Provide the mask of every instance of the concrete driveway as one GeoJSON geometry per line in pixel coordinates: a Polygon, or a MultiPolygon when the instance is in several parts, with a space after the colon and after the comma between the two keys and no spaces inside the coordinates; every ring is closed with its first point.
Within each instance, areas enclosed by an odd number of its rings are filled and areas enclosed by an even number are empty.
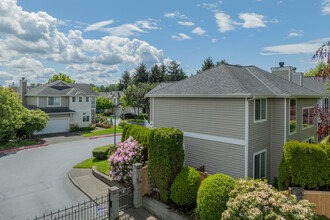
{"type": "Polygon", "coordinates": [[[46,213],[87,200],[89,199],[71,183],[67,176],[68,170],[76,164],[83,160],[87,159],[92,156],[91,152],[93,148],[113,143],[113,137],[106,137],[108,138],[88,139],[57,144],[52,144],[45,147],[27,150],[19,151],[15,153],[7,155],[0,155],[0,220],[15,219],[31,219],[37,215],[39,216],[46,212],[46,213]]]}

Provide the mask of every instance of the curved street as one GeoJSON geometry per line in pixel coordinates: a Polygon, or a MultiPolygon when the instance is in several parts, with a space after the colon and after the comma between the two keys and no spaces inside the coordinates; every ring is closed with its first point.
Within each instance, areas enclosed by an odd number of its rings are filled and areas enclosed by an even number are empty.
{"type": "Polygon", "coordinates": [[[106,137],[108,138],[88,139],[58,144],[54,144],[44,147],[19,151],[12,154],[4,155],[0,155],[0,215],[2,220],[13,219],[32,219],[45,213],[73,205],[77,203],[88,200],[88,197],[86,196],[74,186],[68,178],[67,173],[74,165],[82,161],[91,157],[93,148],[113,143],[113,137],[106,137]]]}

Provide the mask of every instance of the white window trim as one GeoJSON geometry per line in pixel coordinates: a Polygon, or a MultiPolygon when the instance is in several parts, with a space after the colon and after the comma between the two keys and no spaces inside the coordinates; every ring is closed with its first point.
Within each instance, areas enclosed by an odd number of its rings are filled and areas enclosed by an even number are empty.
{"type": "Polygon", "coordinates": [[[74,103],[75,103],[77,102],[77,97],[73,96],[71,98],[71,102],[74,103]],[[73,100],[72,102],[73,98],[75,98],[75,101],[73,102],[73,100]]]}
{"type": "Polygon", "coordinates": [[[303,142],[301,143],[306,142],[310,139],[314,138],[314,140],[315,140],[314,136],[312,136],[308,138],[300,142],[303,142]]]}
{"type": "Polygon", "coordinates": [[[47,96],[47,107],[55,107],[58,106],[56,107],[61,106],[61,101],[61,96],[47,96]],[[49,97],[59,97],[60,99],[60,103],[59,101],[60,104],[58,105],[49,105],[49,100],[48,102],[49,97]]]}
{"type": "Polygon", "coordinates": [[[85,102],[88,102],[89,102],[90,98],[91,97],[86,96],[85,98],[85,102]],[[88,98],[88,101],[87,100],[88,98]]]}
{"type": "Polygon", "coordinates": [[[303,121],[303,111],[304,109],[308,109],[313,108],[314,110],[314,106],[309,106],[311,107],[303,107],[302,110],[302,116],[301,114],[302,118],[301,117],[302,121],[302,125],[301,126],[302,130],[305,130],[311,128],[315,126],[315,117],[314,120],[314,124],[313,125],[309,125],[309,126],[304,128],[303,125],[304,124],[303,121]]]}
{"type": "MultiPolygon", "coordinates": [[[[254,120],[254,123],[259,123],[268,121],[267,120],[267,104],[268,104],[267,102],[267,98],[256,98],[258,99],[254,99],[254,112],[253,116],[254,120]],[[258,100],[264,100],[262,99],[266,100],[266,110],[265,115],[266,113],[266,117],[265,119],[261,119],[257,120],[255,118],[255,108],[256,110],[255,101],[258,100]]],[[[261,106],[262,106],[260,103],[260,114],[262,114],[261,111],[261,106]]]]}
{"type": "Polygon", "coordinates": [[[81,100],[81,104],[83,101],[83,97],[81,96],[78,97],[78,102],[80,102],[80,97],[82,101],[81,100]]]}
{"type": "Polygon", "coordinates": [[[288,120],[289,118],[288,122],[289,120],[289,135],[292,135],[297,133],[297,100],[298,99],[293,99],[295,100],[296,100],[296,112],[295,110],[296,114],[296,124],[295,131],[291,133],[290,130],[290,123],[291,111],[290,113],[291,109],[291,101],[292,99],[289,99],[289,115],[288,120]]]}
{"type": "Polygon", "coordinates": [[[261,177],[260,179],[267,178],[267,149],[263,149],[263,150],[253,153],[253,179],[255,176],[255,156],[264,152],[265,152],[265,177],[261,177]]]}

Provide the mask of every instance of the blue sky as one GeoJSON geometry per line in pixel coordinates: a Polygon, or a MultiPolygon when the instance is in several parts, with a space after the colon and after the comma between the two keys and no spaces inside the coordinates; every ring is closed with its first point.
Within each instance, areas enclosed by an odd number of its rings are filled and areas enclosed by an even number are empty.
{"type": "Polygon", "coordinates": [[[298,71],[304,71],[316,65],[310,60],[314,52],[321,44],[330,40],[330,0],[299,1],[295,0],[251,0],[231,1],[227,0],[217,1],[183,0],[176,1],[126,0],[119,1],[105,0],[91,1],[83,0],[57,1],[45,0],[0,0],[0,85],[7,85],[17,81],[23,76],[30,82],[45,82],[54,73],[62,72],[79,82],[101,84],[116,83],[125,69],[131,71],[142,61],[150,67],[156,63],[167,63],[172,59],[180,62],[183,69],[189,75],[196,72],[201,66],[204,59],[210,56],[216,61],[224,59],[230,64],[255,65],[268,71],[280,61],[284,61],[286,65],[296,66],[298,71]]]}

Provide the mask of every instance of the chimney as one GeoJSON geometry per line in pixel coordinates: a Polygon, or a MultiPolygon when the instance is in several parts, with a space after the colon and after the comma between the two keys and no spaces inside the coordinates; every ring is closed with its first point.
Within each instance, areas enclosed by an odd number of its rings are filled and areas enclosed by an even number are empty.
{"type": "Polygon", "coordinates": [[[289,81],[292,81],[292,77],[293,73],[295,73],[296,68],[291,66],[284,66],[284,62],[279,62],[279,67],[272,67],[271,70],[272,74],[274,74],[280,77],[289,81]]]}
{"type": "Polygon", "coordinates": [[[25,95],[27,92],[27,82],[23,76],[22,79],[20,81],[19,88],[19,92],[21,95],[22,105],[25,106],[26,106],[26,99],[25,95]]]}

